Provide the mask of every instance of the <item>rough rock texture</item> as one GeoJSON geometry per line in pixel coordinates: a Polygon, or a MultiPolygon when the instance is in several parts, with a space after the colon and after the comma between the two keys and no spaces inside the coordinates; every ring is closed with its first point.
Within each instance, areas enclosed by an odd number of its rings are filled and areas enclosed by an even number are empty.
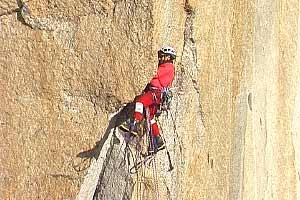
{"type": "Polygon", "coordinates": [[[188,0],[184,1],[159,0],[155,1],[114,1],[76,0],[54,1],[38,0],[23,1],[2,0],[0,4],[0,148],[0,199],[84,199],[88,198],[135,199],[190,199],[299,199],[300,185],[300,81],[300,51],[299,0],[255,1],[221,0],[205,1],[188,0]],[[176,65],[177,74],[173,89],[175,94],[171,113],[161,116],[160,122],[174,166],[173,172],[167,172],[168,164],[165,152],[161,152],[156,156],[157,182],[153,177],[152,168],[144,169],[143,174],[129,175],[126,171],[129,165],[116,165],[123,160],[124,145],[121,134],[114,129],[116,117],[109,117],[141,91],[156,69],[156,49],[165,44],[174,46],[178,53],[176,65]]]}
{"type": "Polygon", "coordinates": [[[153,23],[150,16],[151,5],[134,3],[122,1],[116,2],[91,2],[86,5],[85,1],[50,1],[31,1],[21,5],[9,3],[10,8],[14,9],[19,6],[19,11],[12,12],[8,9],[4,9],[0,19],[0,51],[1,109],[0,113],[1,127],[1,151],[6,153],[0,155],[1,163],[1,199],[74,199],[79,190],[84,173],[83,169],[89,164],[89,158],[77,158],[78,153],[92,148],[105,132],[108,121],[108,114],[118,109],[123,103],[131,100],[135,94],[143,87],[146,77],[150,75],[155,66],[147,68],[140,64],[140,60],[144,60],[145,66],[151,66],[152,52],[152,31],[153,23]],[[138,76],[133,75],[138,72],[138,76]]]}

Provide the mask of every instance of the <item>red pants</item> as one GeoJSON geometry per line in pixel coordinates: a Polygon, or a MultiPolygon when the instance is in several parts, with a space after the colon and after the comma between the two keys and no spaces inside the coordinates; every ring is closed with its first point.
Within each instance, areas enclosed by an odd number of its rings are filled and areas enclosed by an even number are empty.
{"type": "Polygon", "coordinates": [[[135,110],[134,115],[134,119],[138,121],[142,120],[144,111],[144,108],[148,107],[149,109],[149,116],[151,124],[152,134],[155,136],[159,136],[159,129],[154,117],[157,111],[157,107],[160,102],[160,97],[161,93],[160,90],[150,90],[142,95],[136,99],[135,110]]]}

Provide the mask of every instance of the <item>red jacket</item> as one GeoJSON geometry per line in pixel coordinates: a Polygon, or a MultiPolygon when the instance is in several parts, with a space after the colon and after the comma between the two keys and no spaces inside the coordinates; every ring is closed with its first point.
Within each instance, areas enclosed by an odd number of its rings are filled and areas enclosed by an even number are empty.
{"type": "Polygon", "coordinates": [[[174,64],[170,63],[164,63],[160,65],[159,65],[157,70],[157,74],[154,76],[150,82],[150,85],[157,88],[162,89],[162,87],[169,87],[171,86],[174,79],[175,73],[175,68],[174,64]]]}

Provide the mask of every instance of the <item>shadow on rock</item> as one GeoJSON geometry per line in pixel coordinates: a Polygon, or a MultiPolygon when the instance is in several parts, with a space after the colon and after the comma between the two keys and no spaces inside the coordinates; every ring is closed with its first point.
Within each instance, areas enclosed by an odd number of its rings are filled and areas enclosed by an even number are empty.
{"type": "MultiPolygon", "coordinates": [[[[113,134],[115,135],[116,129],[116,128],[133,115],[134,109],[134,103],[128,103],[115,115],[111,118],[107,127],[105,133],[102,138],[98,141],[96,143],[94,147],[93,148],[86,151],[81,152],[77,154],[77,157],[82,159],[82,161],[78,164],[74,166],[73,166],[76,171],[79,172],[84,170],[88,168],[90,164],[92,158],[93,158],[97,159],[99,156],[104,144],[108,138],[109,134],[111,134],[111,130],[113,130],[113,134]]],[[[113,143],[116,144],[120,143],[119,139],[115,136],[116,137],[113,137],[113,143]]]]}

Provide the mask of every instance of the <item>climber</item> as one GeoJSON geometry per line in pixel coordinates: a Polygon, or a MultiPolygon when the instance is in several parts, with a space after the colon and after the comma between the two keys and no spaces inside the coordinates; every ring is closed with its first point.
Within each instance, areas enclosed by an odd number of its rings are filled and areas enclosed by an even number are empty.
{"type": "MultiPolygon", "coordinates": [[[[156,152],[166,147],[160,135],[160,132],[156,121],[155,120],[155,115],[157,114],[161,100],[161,95],[163,90],[168,89],[171,85],[173,81],[175,74],[175,69],[174,62],[176,58],[176,51],[171,47],[167,46],[162,48],[158,52],[158,67],[156,75],[152,79],[147,85],[144,90],[141,96],[137,97],[135,101],[134,119],[130,121],[127,127],[132,134],[136,134],[137,124],[142,120],[144,112],[144,108],[148,107],[149,111],[152,134],[153,147],[148,148],[150,152],[156,152]]],[[[123,129],[127,130],[126,129],[123,124],[123,129]]]]}

